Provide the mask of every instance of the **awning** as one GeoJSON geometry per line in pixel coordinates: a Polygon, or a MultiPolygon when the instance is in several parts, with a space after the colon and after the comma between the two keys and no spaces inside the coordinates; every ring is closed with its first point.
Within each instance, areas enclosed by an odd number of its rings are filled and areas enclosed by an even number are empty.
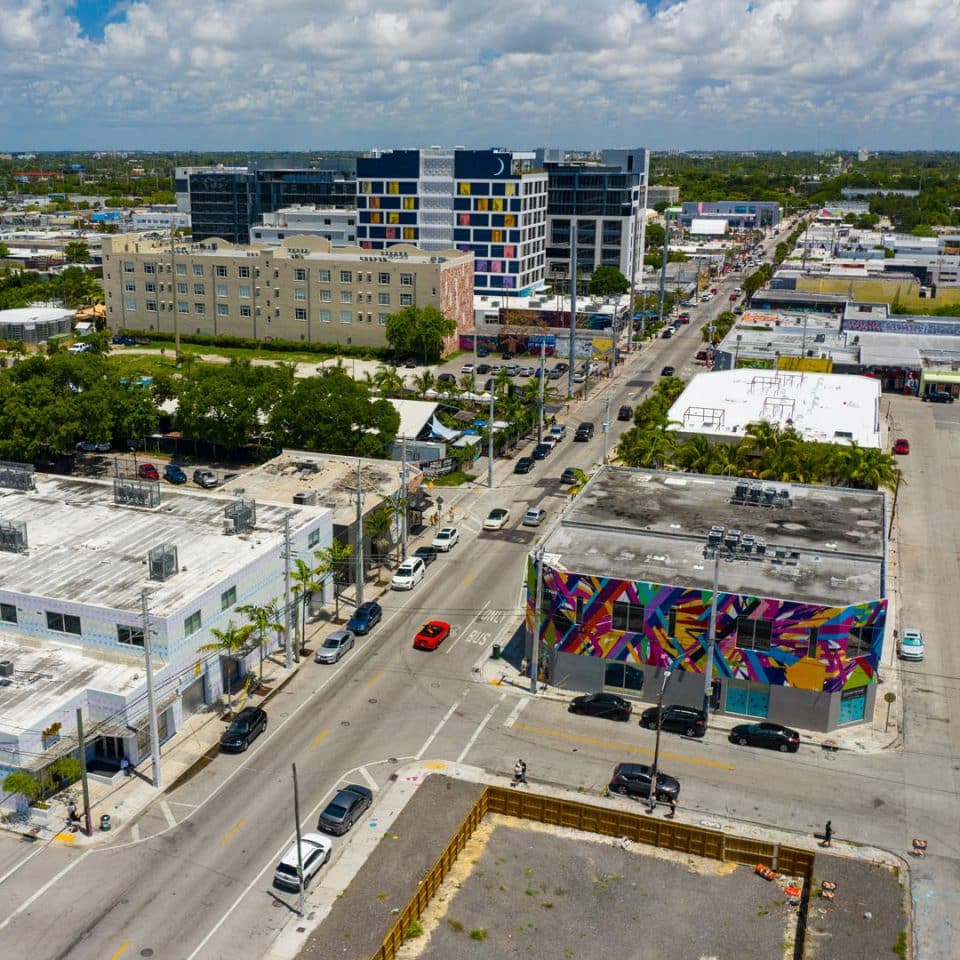
{"type": "Polygon", "coordinates": [[[459,436],[459,431],[447,428],[438,420],[436,416],[433,416],[430,421],[431,431],[433,434],[445,440],[451,440],[459,436]]]}

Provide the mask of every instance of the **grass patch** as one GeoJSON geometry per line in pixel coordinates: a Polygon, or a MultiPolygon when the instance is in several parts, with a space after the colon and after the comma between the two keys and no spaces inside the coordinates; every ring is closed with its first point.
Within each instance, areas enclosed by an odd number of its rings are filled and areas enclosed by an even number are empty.
{"type": "Polygon", "coordinates": [[[434,486],[448,486],[446,487],[459,486],[468,483],[476,479],[476,475],[471,475],[461,470],[458,470],[442,476],[431,478],[431,481],[434,486]]]}
{"type": "Polygon", "coordinates": [[[553,909],[554,904],[550,901],[546,901],[541,904],[543,908],[548,910],[553,909]]]}
{"type": "Polygon", "coordinates": [[[531,897],[536,895],[537,891],[528,888],[524,891],[526,896],[531,896],[531,897]]]}
{"type": "Polygon", "coordinates": [[[415,939],[423,936],[424,932],[423,924],[417,920],[413,920],[408,926],[405,935],[405,940],[415,939]]]}
{"type": "Polygon", "coordinates": [[[524,873],[525,877],[530,878],[533,874],[533,869],[529,867],[528,867],[524,869],[524,873]]]}
{"type": "Polygon", "coordinates": [[[376,894],[376,899],[381,902],[385,902],[388,897],[388,893],[384,892],[376,894]]]}
{"type": "Polygon", "coordinates": [[[475,928],[471,930],[469,935],[471,939],[476,941],[481,942],[487,938],[487,931],[482,928],[475,928]]]}
{"type": "Polygon", "coordinates": [[[901,930],[892,948],[892,952],[901,960],[906,960],[908,948],[907,937],[906,931],[901,930]]]}
{"type": "Polygon", "coordinates": [[[447,923],[454,931],[459,932],[463,932],[463,924],[460,922],[452,918],[447,918],[447,923]]]}

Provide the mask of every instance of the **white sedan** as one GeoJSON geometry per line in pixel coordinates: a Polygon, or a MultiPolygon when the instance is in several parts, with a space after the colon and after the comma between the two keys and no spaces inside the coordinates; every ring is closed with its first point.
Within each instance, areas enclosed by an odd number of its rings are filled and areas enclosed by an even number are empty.
{"type": "Polygon", "coordinates": [[[904,630],[903,634],[898,645],[898,653],[900,658],[904,660],[923,661],[925,650],[922,632],[918,629],[909,628],[904,630]]]}
{"type": "Polygon", "coordinates": [[[432,547],[439,551],[448,552],[459,542],[458,528],[449,526],[441,529],[432,541],[432,547]]]}
{"type": "Polygon", "coordinates": [[[488,516],[483,523],[483,529],[488,530],[498,530],[503,528],[509,520],[510,515],[508,510],[504,508],[496,508],[490,512],[488,516]]]}

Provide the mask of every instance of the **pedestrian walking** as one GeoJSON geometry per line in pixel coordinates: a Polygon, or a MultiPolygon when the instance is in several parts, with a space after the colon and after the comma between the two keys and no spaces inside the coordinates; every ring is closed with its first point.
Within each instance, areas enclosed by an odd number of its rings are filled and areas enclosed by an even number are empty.
{"type": "Polygon", "coordinates": [[[833,831],[832,822],[828,820],[825,827],[824,834],[824,839],[822,845],[824,847],[831,847],[833,831]]]}
{"type": "Polygon", "coordinates": [[[675,817],[677,806],[677,800],[676,796],[670,796],[669,802],[670,812],[666,816],[671,819],[675,817]]]}
{"type": "Polygon", "coordinates": [[[527,766],[523,759],[519,760],[520,776],[520,782],[525,785],[529,786],[527,778],[527,766]]]}
{"type": "Polygon", "coordinates": [[[130,764],[128,759],[124,755],[120,762],[120,769],[124,776],[127,777],[131,775],[130,770],[130,764]]]}
{"type": "Polygon", "coordinates": [[[511,787],[516,787],[522,780],[524,773],[522,765],[522,761],[518,760],[514,767],[513,779],[511,783],[511,787]]]}

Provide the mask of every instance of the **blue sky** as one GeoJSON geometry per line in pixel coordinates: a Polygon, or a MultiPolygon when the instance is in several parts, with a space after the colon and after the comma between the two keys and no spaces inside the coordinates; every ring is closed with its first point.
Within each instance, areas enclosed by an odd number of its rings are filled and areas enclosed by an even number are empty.
{"type": "Polygon", "coordinates": [[[960,98],[955,85],[960,41],[960,4],[955,0],[593,0],[417,0],[158,0],[0,0],[0,150],[87,149],[226,150],[347,149],[438,144],[587,147],[644,145],[659,149],[960,149],[960,98]]]}

